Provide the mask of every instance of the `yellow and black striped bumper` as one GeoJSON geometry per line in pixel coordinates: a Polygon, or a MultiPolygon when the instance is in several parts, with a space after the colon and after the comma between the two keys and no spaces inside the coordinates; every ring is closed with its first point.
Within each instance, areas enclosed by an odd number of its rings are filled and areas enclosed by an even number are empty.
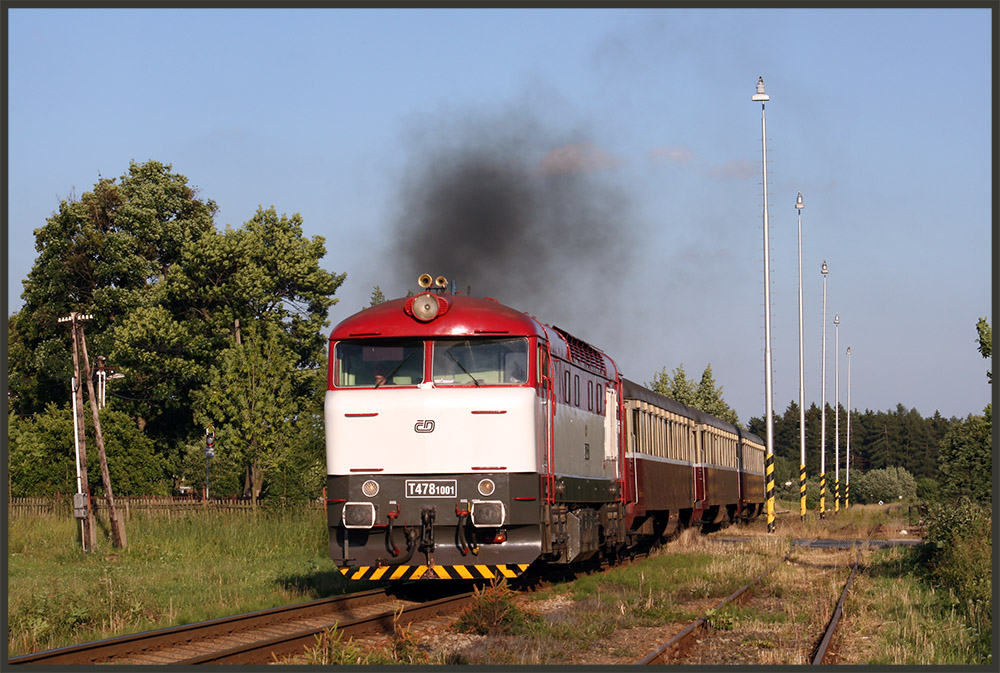
{"type": "Polygon", "coordinates": [[[448,565],[379,566],[343,567],[339,569],[346,578],[352,580],[403,580],[430,579],[486,579],[515,578],[522,574],[531,564],[483,565],[448,565]]]}

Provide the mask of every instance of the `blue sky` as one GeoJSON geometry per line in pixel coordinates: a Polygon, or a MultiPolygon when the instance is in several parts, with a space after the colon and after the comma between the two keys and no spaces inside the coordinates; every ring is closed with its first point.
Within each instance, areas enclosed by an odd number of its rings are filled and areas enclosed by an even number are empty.
{"type": "MultiPolygon", "coordinates": [[[[708,363],[742,422],[764,413],[761,105],[750,100],[759,76],[766,85],[775,411],[799,397],[795,194],[802,191],[806,402],[821,400],[822,261],[827,260],[827,401],[835,399],[833,314],[840,314],[840,401],[846,406],[847,345],[852,347],[851,407],[887,411],[899,404],[948,417],[980,412],[990,398],[985,362],[976,350],[976,320],[992,316],[993,83],[990,67],[993,14],[985,9],[8,9],[8,313],[20,309],[22,285],[34,259],[34,232],[65,198],[90,191],[100,177],[119,177],[133,160],[166,162],[218,205],[217,226],[242,225],[260,205],[303,215],[306,235],[326,238],[325,268],[348,275],[330,315],[332,325],[367,304],[374,284],[395,297],[415,286],[410,269],[447,274],[385,253],[410,211],[401,186],[419,182],[437,146],[496,141],[496,127],[543,129],[512,145],[534,166],[558,159],[563,172],[581,174],[615,194],[608,228],[628,249],[613,256],[599,246],[573,256],[600,278],[600,307],[591,307],[558,277],[551,280],[566,302],[542,301],[532,294],[503,287],[472,288],[573,332],[612,355],[626,376],[642,383],[681,364],[696,379],[708,363]]],[[[553,235],[531,243],[558,256],[565,241],[553,235]]]]}

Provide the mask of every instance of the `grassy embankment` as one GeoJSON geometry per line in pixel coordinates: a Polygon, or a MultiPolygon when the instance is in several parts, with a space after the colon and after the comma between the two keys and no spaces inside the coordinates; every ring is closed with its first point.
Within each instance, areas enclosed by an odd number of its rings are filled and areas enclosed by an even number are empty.
{"type": "Polygon", "coordinates": [[[97,552],[84,555],[79,545],[79,527],[75,520],[50,516],[27,516],[8,519],[8,582],[9,648],[12,656],[116,635],[210,619],[341,593],[346,584],[328,557],[326,521],[322,509],[291,509],[245,514],[193,513],[168,518],[162,515],[133,516],[127,525],[128,547],[122,551],[111,547],[105,525],[100,528],[97,552]]]}
{"type": "MultiPolygon", "coordinates": [[[[286,511],[249,515],[188,514],[177,518],[136,517],[128,524],[129,548],[115,551],[103,538],[97,554],[81,554],[74,520],[27,516],[9,521],[9,642],[12,655],[126,633],[191,622],[340,593],[346,585],[328,557],[325,523],[321,511],[286,511]]],[[[765,535],[763,520],[703,537],[689,531],[647,560],[548,588],[517,601],[503,589],[485,594],[479,605],[487,616],[468,615],[454,628],[481,634],[472,646],[445,653],[418,644],[406,631],[394,641],[395,651],[368,652],[328,634],[326,651],[314,653],[314,663],[390,662],[395,661],[482,664],[537,664],[596,663],[600,655],[624,664],[643,652],[641,644],[663,639],[779,559],[795,539],[819,537],[862,537],[873,524],[881,523],[903,536],[905,508],[853,507],[821,522],[811,512],[804,523],[791,515],[781,516],[776,534],[765,535]],[[712,538],[740,535],[757,535],[763,539],[740,545],[717,544],[712,538]],[[531,609],[552,600],[561,607],[538,618],[531,609]]],[[[944,545],[936,550],[904,548],[868,552],[845,609],[840,663],[961,665],[989,663],[991,607],[981,599],[991,586],[990,540],[980,534],[989,521],[974,523],[971,544],[939,533],[944,545]]],[[[819,562],[797,551],[800,563],[785,564],[768,587],[781,603],[766,611],[733,606],[712,617],[713,626],[727,633],[732,651],[758,651],[758,664],[782,663],[790,642],[818,625],[817,611],[828,608],[846,574],[848,552],[819,562]]],[[[807,642],[792,645],[807,650],[807,642]]]]}

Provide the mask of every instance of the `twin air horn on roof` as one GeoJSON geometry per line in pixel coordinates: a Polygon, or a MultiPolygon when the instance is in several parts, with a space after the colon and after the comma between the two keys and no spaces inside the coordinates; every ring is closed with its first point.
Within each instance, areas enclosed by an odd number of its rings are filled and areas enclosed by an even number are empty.
{"type": "Polygon", "coordinates": [[[441,276],[434,278],[426,273],[419,276],[418,284],[427,291],[420,294],[407,301],[405,305],[405,312],[421,322],[429,322],[448,311],[449,303],[444,297],[440,296],[448,285],[447,277],[441,276]],[[433,284],[436,294],[429,290],[433,284]]]}

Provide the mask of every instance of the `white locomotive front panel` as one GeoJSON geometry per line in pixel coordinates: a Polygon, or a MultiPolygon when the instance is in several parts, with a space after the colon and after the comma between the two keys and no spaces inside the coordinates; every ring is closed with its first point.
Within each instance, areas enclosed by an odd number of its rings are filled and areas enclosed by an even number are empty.
{"type": "Polygon", "coordinates": [[[325,404],[327,469],[329,475],[346,475],[362,473],[429,474],[482,471],[519,472],[538,472],[539,449],[536,445],[539,425],[545,422],[541,402],[531,387],[484,387],[479,389],[435,387],[431,384],[399,389],[368,389],[328,391],[325,404]]]}

